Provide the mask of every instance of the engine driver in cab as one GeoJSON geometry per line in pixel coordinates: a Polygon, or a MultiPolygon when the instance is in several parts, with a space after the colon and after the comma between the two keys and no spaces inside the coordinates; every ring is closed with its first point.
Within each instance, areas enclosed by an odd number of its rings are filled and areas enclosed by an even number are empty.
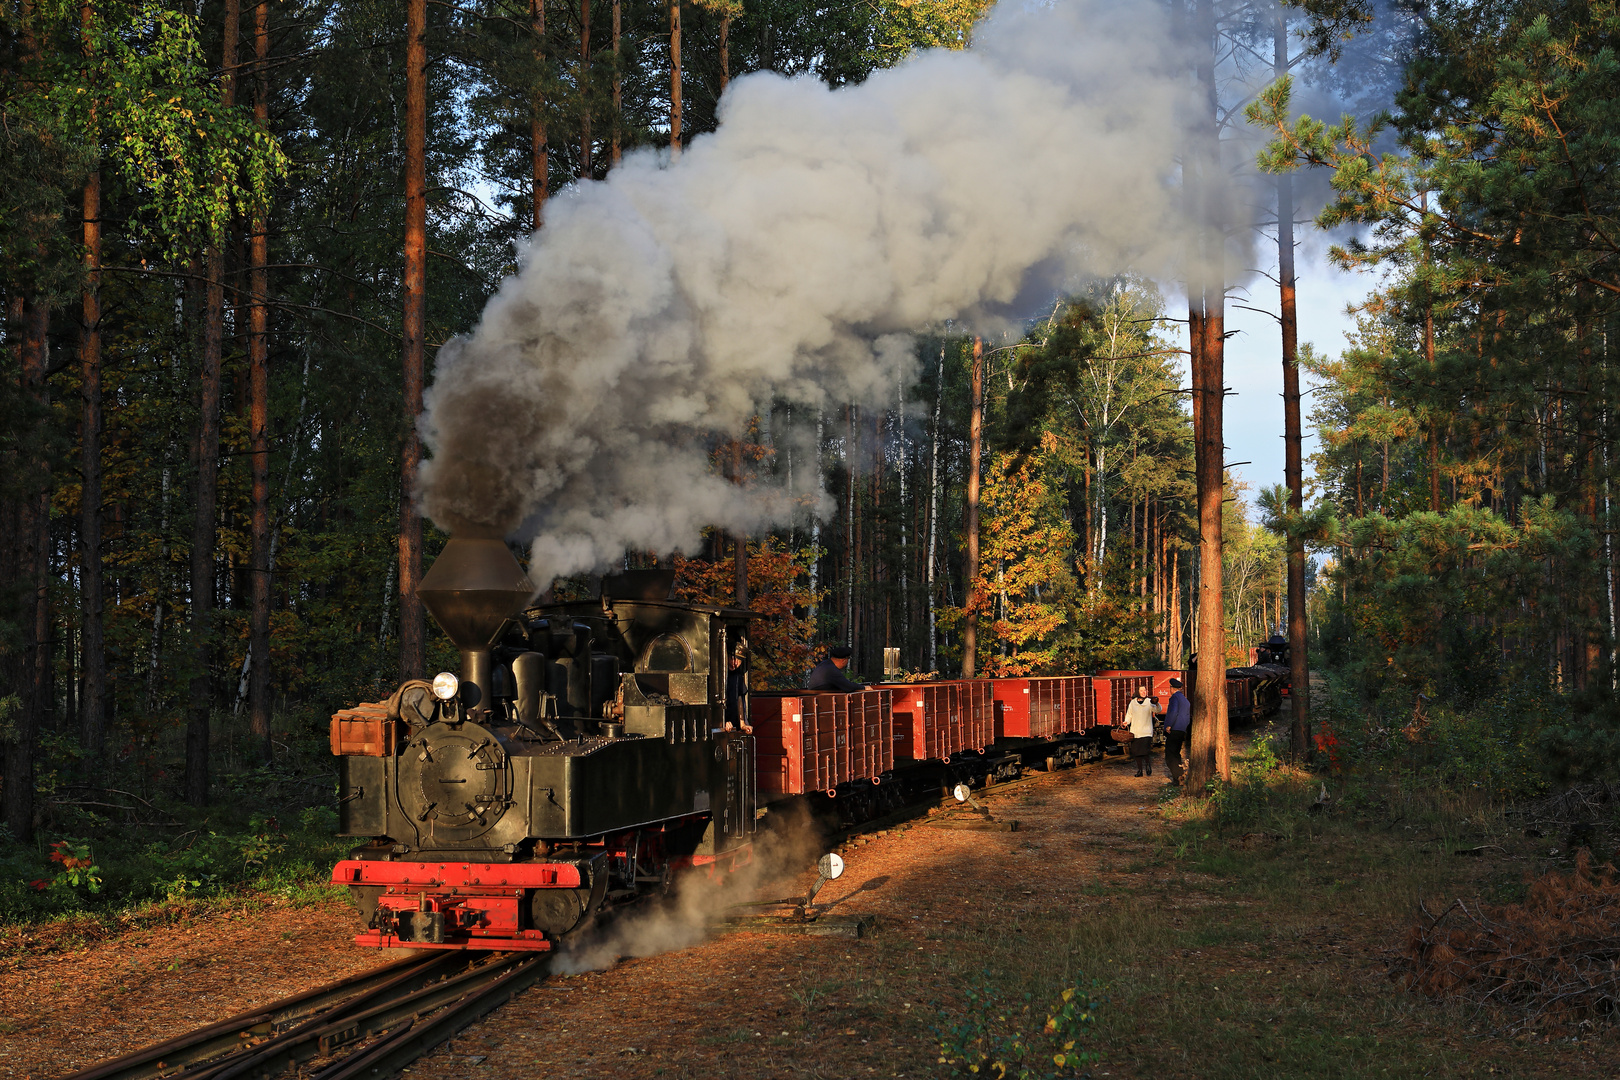
{"type": "Polygon", "coordinates": [[[749,692],[748,651],[746,641],[738,641],[728,658],[728,671],[726,685],[726,710],[725,731],[739,730],[745,734],[752,734],[753,728],[749,722],[748,699],[749,692]]]}
{"type": "Polygon", "coordinates": [[[845,677],[843,673],[848,666],[853,653],[849,647],[838,646],[829,650],[828,656],[811,671],[806,682],[806,689],[852,693],[862,691],[865,687],[845,677]]]}

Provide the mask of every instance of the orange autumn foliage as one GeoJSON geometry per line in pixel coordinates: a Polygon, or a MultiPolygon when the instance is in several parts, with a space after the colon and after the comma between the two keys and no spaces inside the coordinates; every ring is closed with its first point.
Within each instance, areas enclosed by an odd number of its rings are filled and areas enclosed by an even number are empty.
{"type": "MultiPolygon", "coordinates": [[[[775,537],[748,541],[748,575],[749,609],[761,616],[751,626],[753,688],[799,686],[812,663],[816,636],[814,622],[803,613],[825,597],[825,590],[810,591],[810,568],[821,552],[811,547],[792,549],[775,537]]],[[[731,558],[711,562],[675,554],[669,563],[676,571],[675,598],[714,605],[732,605],[735,599],[735,567],[731,558]]]]}
{"type": "Polygon", "coordinates": [[[1072,525],[1049,478],[1048,461],[1061,451],[1056,434],[1046,432],[1034,454],[998,453],[990,461],[981,496],[981,571],[972,584],[967,604],[953,612],[947,623],[955,623],[976,607],[981,619],[980,669],[989,676],[1016,676],[1054,669],[1060,662],[1060,646],[1054,635],[1067,623],[1076,580],[1069,567],[1076,541],[1072,525]]]}

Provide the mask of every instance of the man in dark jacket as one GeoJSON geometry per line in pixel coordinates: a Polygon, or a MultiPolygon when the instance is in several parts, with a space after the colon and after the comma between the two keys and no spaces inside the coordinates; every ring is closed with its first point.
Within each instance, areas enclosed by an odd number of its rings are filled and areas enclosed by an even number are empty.
{"type": "Polygon", "coordinates": [[[828,690],[849,693],[857,692],[865,689],[865,687],[846,678],[843,673],[848,666],[853,652],[849,647],[839,646],[830,649],[827,657],[812,670],[807,679],[806,688],[812,690],[828,690]]]}
{"type": "Polygon", "coordinates": [[[1180,785],[1184,772],[1182,757],[1182,747],[1187,745],[1190,734],[1190,702],[1182,689],[1182,682],[1178,679],[1171,679],[1169,684],[1173,692],[1168,702],[1165,714],[1165,765],[1173,784],[1180,785]]]}

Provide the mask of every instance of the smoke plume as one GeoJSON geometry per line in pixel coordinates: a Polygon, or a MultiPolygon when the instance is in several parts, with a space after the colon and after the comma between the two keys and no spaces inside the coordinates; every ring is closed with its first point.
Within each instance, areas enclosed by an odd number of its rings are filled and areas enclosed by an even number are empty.
{"type": "Polygon", "coordinates": [[[421,428],[432,455],[419,477],[425,512],[449,529],[474,525],[532,538],[534,580],[608,566],[626,550],[693,550],[707,524],[747,534],[827,507],[825,495],[732,484],[712,470],[708,451],[776,400],[810,407],[884,404],[914,362],[907,334],[951,318],[982,329],[1027,312],[1085,273],[1170,272],[1179,197],[1171,182],[1189,81],[1154,4],[1083,0],[1031,5],[1007,0],[977,29],[971,50],[924,52],[857,85],[832,91],[814,78],[757,73],[735,80],[721,104],[719,130],[696,139],[676,161],[654,150],[631,154],[601,182],[584,182],[554,197],[518,274],[504,282],[472,333],[442,348],[421,428]]]}
{"type": "Polygon", "coordinates": [[[662,903],[630,909],[604,927],[572,941],[556,954],[550,969],[554,974],[567,975],[610,968],[622,957],[647,957],[690,947],[709,939],[726,915],[740,913],[736,906],[756,899],[761,889],[774,889],[770,897],[780,897],[792,878],[814,865],[819,853],[819,830],[802,808],[770,831],[759,834],[751,846],[752,861],[736,870],[711,876],[706,871],[692,870],[679,880],[672,896],[662,903]]]}

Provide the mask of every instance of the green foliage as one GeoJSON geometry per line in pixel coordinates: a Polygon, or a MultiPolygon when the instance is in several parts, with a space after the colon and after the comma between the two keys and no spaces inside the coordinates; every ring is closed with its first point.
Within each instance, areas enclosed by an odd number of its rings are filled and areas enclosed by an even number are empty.
{"type": "Polygon", "coordinates": [[[1031,995],[1026,994],[1022,1004],[1008,1001],[986,971],[970,979],[962,989],[962,1006],[943,1016],[933,1029],[939,1046],[939,1063],[950,1067],[954,1075],[969,1075],[1004,1080],[1033,1080],[1080,1075],[1081,1067],[1101,1061],[1099,1052],[1080,1047],[1099,1007],[1099,1001],[1075,987],[1065,988],[1042,1022],[1031,995]]]}
{"type": "Polygon", "coordinates": [[[1350,622],[1345,669],[1369,698],[1385,692],[1410,695],[1468,694],[1524,680],[1548,668],[1554,643],[1546,633],[1550,622],[1598,630],[1587,590],[1594,586],[1585,559],[1593,544],[1588,524],[1547,497],[1523,504],[1521,521],[1512,524],[1489,510],[1457,505],[1440,514],[1419,511],[1395,520],[1376,513],[1344,524],[1342,548],[1329,573],[1350,622]],[[1492,638],[1514,640],[1515,648],[1492,650],[1492,638]]]}
{"type": "Polygon", "coordinates": [[[50,861],[60,867],[55,877],[47,887],[62,889],[83,889],[92,894],[100,893],[102,885],[101,870],[96,864],[89,841],[71,837],[58,840],[51,845],[50,861]]]}
{"type": "MultiPolygon", "coordinates": [[[[1446,2],[1427,6],[1392,112],[1331,123],[1293,114],[1288,78],[1265,90],[1246,115],[1274,136],[1258,163],[1274,173],[1309,165],[1329,172],[1334,196],[1316,220],[1325,229],[1354,226],[1356,238],[1332,248],[1331,258],[1345,269],[1386,274],[1364,305],[1353,345],[1335,360],[1309,356],[1305,362],[1322,382],[1313,417],[1321,432],[1316,479],[1338,522],[1274,515],[1279,526],[1333,549],[1334,561],[1317,607],[1325,647],[1368,695],[1472,697],[1535,679],[1555,693],[1598,689],[1614,634],[1607,611],[1604,538],[1613,534],[1614,406],[1620,390],[1607,347],[1620,322],[1614,152],[1620,144],[1620,104],[1612,91],[1620,68],[1620,5],[1550,1],[1446,2]]],[[[1612,761],[1607,734],[1548,735],[1547,751],[1579,772],[1583,757],[1612,761]]]]}
{"type": "Polygon", "coordinates": [[[67,836],[50,845],[45,854],[0,837],[0,924],[31,922],[71,915],[117,915],[155,904],[249,898],[267,894],[296,899],[325,895],[330,864],[346,850],[349,842],[333,837],[337,816],[329,806],[310,806],[297,811],[298,827],[286,830],[274,816],[253,812],[235,824],[201,825],[178,836],[161,837],[144,828],[100,823],[98,840],[67,836]]]}
{"type": "Polygon", "coordinates": [[[1272,805],[1283,767],[1283,762],[1271,737],[1263,736],[1254,741],[1246,755],[1235,763],[1232,779],[1226,782],[1217,777],[1210,786],[1209,806],[1216,821],[1227,826],[1251,825],[1259,822],[1272,805]]]}

